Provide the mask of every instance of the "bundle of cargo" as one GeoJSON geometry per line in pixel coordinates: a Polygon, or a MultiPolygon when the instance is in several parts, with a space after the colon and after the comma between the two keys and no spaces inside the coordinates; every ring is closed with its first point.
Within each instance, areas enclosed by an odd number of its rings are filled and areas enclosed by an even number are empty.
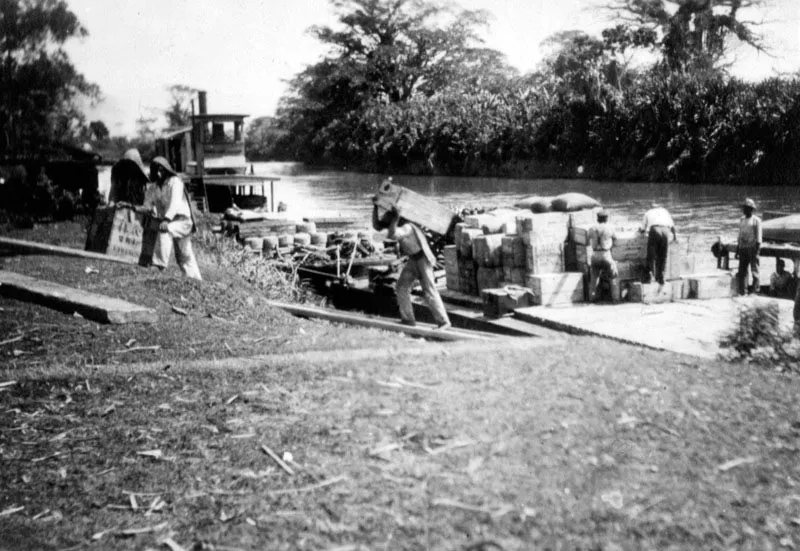
{"type": "Polygon", "coordinates": [[[381,184],[375,197],[375,204],[378,208],[378,215],[381,220],[393,208],[397,208],[407,220],[424,227],[436,233],[443,235],[447,234],[453,223],[456,214],[437,202],[402,186],[394,185],[389,177],[381,184]]]}
{"type": "Polygon", "coordinates": [[[483,304],[483,312],[485,317],[490,318],[498,318],[512,313],[516,309],[535,305],[533,293],[530,289],[515,285],[509,285],[501,288],[494,288],[484,289],[481,293],[483,304]]]}

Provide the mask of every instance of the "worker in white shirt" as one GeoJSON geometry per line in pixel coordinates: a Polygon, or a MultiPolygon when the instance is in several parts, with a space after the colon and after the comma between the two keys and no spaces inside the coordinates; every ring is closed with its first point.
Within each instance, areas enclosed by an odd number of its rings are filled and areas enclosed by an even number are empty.
{"type": "Polygon", "coordinates": [[[152,264],[162,269],[167,267],[174,248],[176,260],[182,272],[188,277],[198,280],[202,279],[192,246],[191,236],[196,230],[189,200],[183,182],[164,157],[153,158],[150,166],[151,178],[154,183],[149,186],[145,198],[145,207],[151,209],[152,213],[161,220],[159,226],[159,234],[154,250],[152,264]]]}
{"type": "Polygon", "coordinates": [[[661,285],[665,284],[664,275],[669,248],[670,233],[674,241],[678,241],[674,222],[669,212],[663,207],[657,203],[652,203],[650,209],[645,213],[642,227],[640,231],[648,235],[647,258],[645,281],[649,283],[654,274],[657,282],[661,285]]]}
{"type": "Polygon", "coordinates": [[[411,298],[411,289],[415,281],[419,280],[427,304],[439,329],[446,329],[452,326],[435,283],[434,268],[436,259],[422,231],[414,224],[402,218],[399,210],[396,206],[383,219],[379,219],[377,203],[373,210],[373,226],[378,232],[388,228],[388,237],[398,242],[401,254],[409,256],[399,276],[396,286],[396,294],[402,324],[413,326],[416,324],[411,298]]]}
{"type": "Polygon", "coordinates": [[[740,220],[736,255],[739,261],[739,265],[737,275],[740,295],[744,295],[746,291],[757,294],[760,289],[759,268],[760,262],[759,255],[762,242],[762,228],[761,219],[753,214],[756,209],[755,201],[747,197],[742,205],[743,216],[740,220]],[[747,278],[748,266],[752,277],[752,288],[747,288],[747,278]]]}

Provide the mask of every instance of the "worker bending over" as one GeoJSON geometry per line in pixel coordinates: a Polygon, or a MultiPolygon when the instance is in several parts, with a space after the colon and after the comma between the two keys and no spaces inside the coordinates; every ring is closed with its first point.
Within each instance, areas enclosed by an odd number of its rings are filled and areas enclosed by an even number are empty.
{"type": "Polygon", "coordinates": [[[144,207],[152,210],[154,215],[161,219],[159,226],[159,234],[153,254],[152,264],[162,269],[167,267],[174,248],[176,260],[182,272],[188,277],[198,280],[202,279],[192,246],[191,237],[196,230],[189,200],[183,182],[164,157],[153,158],[150,166],[151,178],[155,183],[148,187],[144,207]]]}
{"type": "Polygon", "coordinates": [[[415,281],[419,280],[423,291],[423,295],[439,329],[449,328],[451,324],[443,303],[435,284],[434,269],[436,259],[422,231],[414,224],[402,218],[400,210],[395,205],[383,220],[379,219],[378,206],[374,205],[372,220],[373,226],[377,231],[388,230],[388,238],[398,241],[401,255],[407,255],[408,259],[399,276],[396,286],[396,293],[402,324],[413,326],[416,324],[411,299],[411,290],[415,281]]]}
{"type": "Polygon", "coordinates": [[[647,252],[647,259],[645,283],[649,283],[654,275],[657,282],[661,285],[665,284],[664,275],[669,249],[670,233],[674,241],[678,241],[673,219],[668,211],[657,203],[651,203],[651,209],[645,213],[643,225],[640,231],[648,235],[647,252]]]}

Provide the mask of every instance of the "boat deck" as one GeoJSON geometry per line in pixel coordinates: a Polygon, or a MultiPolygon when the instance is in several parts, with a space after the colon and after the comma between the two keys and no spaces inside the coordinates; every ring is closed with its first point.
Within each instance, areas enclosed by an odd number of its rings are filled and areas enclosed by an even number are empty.
{"type": "MultiPolygon", "coordinates": [[[[575,305],[561,308],[536,306],[515,310],[515,317],[531,323],[574,334],[594,335],[632,344],[705,358],[715,358],[720,351],[718,340],[735,326],[740,306],[776,300],[766,297],[740,297],[733,299],[688,300],[659,304],[626,303],[618,304],[593,304],[575,305]]],[[[788,300],[777,300],[780,306],[782,323],[787,327],[791,327],[793,320],[793,302],[788,300]]]]}

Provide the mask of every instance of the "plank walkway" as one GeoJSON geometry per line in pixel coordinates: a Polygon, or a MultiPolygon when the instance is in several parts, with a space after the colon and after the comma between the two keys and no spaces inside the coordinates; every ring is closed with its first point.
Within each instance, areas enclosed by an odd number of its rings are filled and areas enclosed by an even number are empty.
{"type": "Polygon", "coordinates": [[[85,318],[102,323],[122,324],[135,322],[154,323],[158,320],[155,311],[123,300],[82,290],[0,269],[0,295],[38,304],[70,314],[77,313],[85,318]]]}
{"type": "Polygon", "coordinates": [[[433,325],[418,322],[416,326],[403,325],[395,320],[336,310],[291,304],[274,301],[268,301],[271,306],[280,308],[298,317],[321,319],[333,322],[355,325],[403,333],[413,336],[443,341],[482,340],[493,340],[493,335],[457,328],[451,328],[444,330],[436,329],[433,325]]]}
{"type": "Polygon", "coordinates": [[[95,252],[48,244],[16,239],[5,237],[0,237],[0,250],[7,250],[21,254],[35,254],[70,257],[75,257],[94,260],[120,263],[133,265],[137,265],[139,262],[126,258],[113,256],[95,252]]]}
{"type": "MultiPolygon", "coordinates": [[[[600,336],[623,342],[705,358],[715,358],[720,351],[718,344],[719,339],[733,328],[737,319],[740,306],[776,300],[766,297],[741,297],[735,299],[689,300],[659,304],[625,303],[615,305],[607,304],[586,304],[560,308],[536,306],[515,310],[515,318],[568,333],[600,336]]],[[[791,328],[793,302],[788,300],[777,300],[780,306],[782,324],[791,328]]]]}

